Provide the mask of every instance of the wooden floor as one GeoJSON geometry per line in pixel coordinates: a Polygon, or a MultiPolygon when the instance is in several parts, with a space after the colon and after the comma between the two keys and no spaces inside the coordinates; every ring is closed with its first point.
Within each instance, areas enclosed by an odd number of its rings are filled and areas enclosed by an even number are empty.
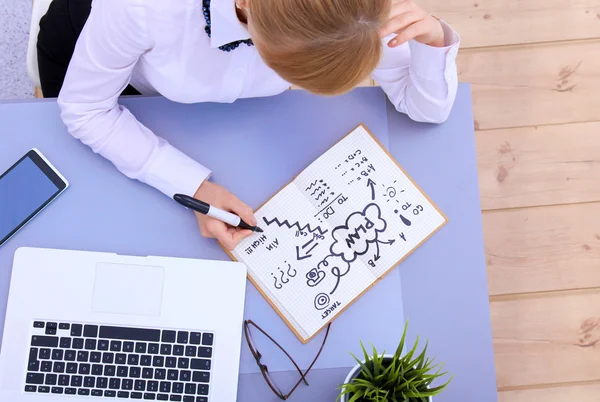
{"type": "Polygon", "coordinates": [[[600,402],[600,0],[418,0],[427,10],[449,22],[462,36],[462,48],[458,60],[460,81],[472,83],[480,187],[499,402],[600,402]]]}
{"type": "Polygon", "coordinates": [[[489,291],[499,395],[500,402],[600,402],[600,0],[419,0],[428,10],[449,22],[461,34],[463,47],[458,60],[460,80],[472,84],[489,291]]]}

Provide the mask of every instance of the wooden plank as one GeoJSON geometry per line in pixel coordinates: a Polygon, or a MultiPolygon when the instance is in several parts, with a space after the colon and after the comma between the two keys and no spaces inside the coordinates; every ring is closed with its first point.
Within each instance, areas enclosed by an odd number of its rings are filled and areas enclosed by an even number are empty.
{"type": "Polygon", "coordinates": [[[548,402],[597,402],[600,394],[600,384],[595,383],[585,384],[567,385],[555,387],[550,387],[535,389],[530,389],[507,391],[499,392],[499,402],[535,402],[539,401],[548,402]]]}
{"type": "Polygon", "coordinates": [[[530,206],[600,201],[600,122],[481,131],[477,133],[477,152],[482,209],[487,210],[530,206]]]}
{"type": "Polygon", "coordinates": [[[589,291],[559,292],[541,297],[523,298],[507,301],[495,301],[491,303],[491,309],[495,354],[499,388],[527,386],[531,385],[600,380],[598,349],[600,345],[600,289],[589,291]]]}
{"type": "Polygon", "coordinates": [[[589,203],[489,212],[483,213],[483,224],[488,274],[489,292],[491,296],[506,294],[600,287],[600,203],[589,203]]]}
{"type": "Polygon", "coordinates": [[[462,51],[458,59],[460,81],[472,83],[473,99],[476,129],[490,129],[579,122],[600,120],[600,58],[600,41],[589,41],[528,46],[470,50],[462,51]]]}
{"type": "Polygon", "coordinates": [[[515,0],[456,0],[450,1],[422,0],[418,3],[429,11],[451,24],[461,35],[463,47],[477,47],[557,41],[596,38],[600,38],[600,2],[596,0],[515,0]]]}

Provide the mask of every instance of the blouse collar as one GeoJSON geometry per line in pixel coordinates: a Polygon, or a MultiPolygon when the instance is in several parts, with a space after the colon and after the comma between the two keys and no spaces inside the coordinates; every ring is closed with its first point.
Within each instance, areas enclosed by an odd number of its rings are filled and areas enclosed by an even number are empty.
{"type": "Polygon", "coordinates": [[[241,40],[249,39],[250,35],[245,25],[239,21],[237,14],[234,0],[211,0],[210,6],[211,28],[211,48],[217,48],[229,43],[241,40]]]}

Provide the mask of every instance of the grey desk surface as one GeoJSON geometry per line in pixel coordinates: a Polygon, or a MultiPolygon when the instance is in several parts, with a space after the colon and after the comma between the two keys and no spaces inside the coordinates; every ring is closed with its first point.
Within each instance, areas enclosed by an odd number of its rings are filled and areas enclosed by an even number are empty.
{"type": "MultiPolygon", "coordinates": [[[[401,273],[402,301],[384,287],[357,307],[357,311],[370,313],[375,320],[374,331],[359,334],[367,342],[396,340],[400,324],[395,322],[394,305],[404,305],[404,316],[410,320],[409,334],[412,340],[417,333],[429,340],[429,348],[454,376],[453,382],[436,401],[497,401],[482,234],[469,86],[461,86],[454,110],[448,122],[440,126],[416,124],[388,107],[387,117],[382,92],[376,88],[362,89],[340,98],[317,98],[299,92],[287,93],[275,98],[247,100],[230,105],[177,105],[160,98],[131,98],[124,101],[141,120],[181,149],[188,145],[190,132],[219,131],[219,136],[205,136],[193,143],[199,151],[191,154],[211,167],[222,165],[223,154],[206,150],[229,149],[232,169],[215,170],[215,180],[238,193],[252,206],[256,206],[290,179],[290,169],[274,170],[272,166],[287,165],[291,159],[310,162],[357,124],[363,122],[387,144],[388,129],[390,150],[404,168],[449,217],[449,224],[402,263],[396,272],[401,273]],[[269,162],[247,170],[239,162],[248,151],[265,155],[269,162]],[[392,336],[377,338],[382,328],[389,329],[392,336]],[[335,132],[336,136],[319,139],[322,132],[335,132]],[[226,147],[237,139],[244,144],[240,147],[226,147]],[[240,137],[243,128],[252,141],[240,137]],[[391,308],[378,304],[379,300],[387,301],[391,308]]],[[[124,178],[108,163],[68,136],[58,117],[56,104],[45,102],[0,104],[1,135],[0,163],[7,166],[32,147],[39,147],[70,178],[72,189],[0,250],[0,317],[4,316],[13,251],[21,245],[106,251],[137,255],[165,255],[225,259],[220,247],[199,237],[195,224],[188,214],[172,206],[169,200],[147,187],[124,178]],[[138,197],[150,197],[150,208],[136,208],[138,197]],[[94,213],[84,206],[83,198],[96,199],[94,213]],[[134,231],[152,233],[135,241],[125,241],[134,235],[134,231]],[[58,228],[53,222],[65,222],[58,228]]],[[[333,401],[337,395],[336,388],[343,380],[349,368],[318,369],[309,375],[310,387],[301,386],[291,400],[333,401]]],[[[241,374],[239,384],[238,401],[276,401],[259,374],[241,374]]],[[[283,388],[297,379],[293,371],[273,374],[283,388]]],[[[257,312],[269,309],[263,300],[252,299],[257,312]]],[[[395,286],[390,274],[387,286],[395,286]]]]}

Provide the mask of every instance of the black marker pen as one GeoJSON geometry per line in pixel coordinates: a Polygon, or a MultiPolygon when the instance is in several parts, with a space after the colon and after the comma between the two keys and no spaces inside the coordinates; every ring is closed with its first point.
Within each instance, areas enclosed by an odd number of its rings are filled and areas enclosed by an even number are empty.
{"type": "Polygon", "coordinates": [[[239,216],[210,205],[204,202],[182,194],[175,194],[173,198],[178,203],[201,214],[209,216],[225,223],[231,226],[249,230],[256,232],[263,232],[263,230],[256,226],[252,226],[244,222],[239,216]]]}

